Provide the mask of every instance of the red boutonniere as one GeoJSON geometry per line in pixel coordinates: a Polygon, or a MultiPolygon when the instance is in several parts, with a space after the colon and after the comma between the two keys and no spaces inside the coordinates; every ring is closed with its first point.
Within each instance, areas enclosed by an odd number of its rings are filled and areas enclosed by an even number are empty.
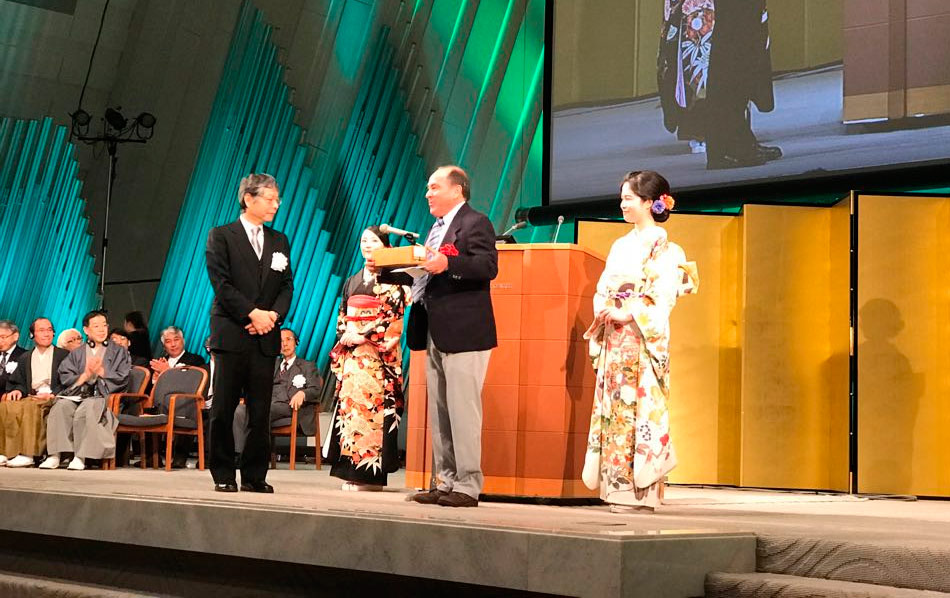
{"type": "Polygon", "coordinates": [[[439,252],[447,256],[458,256],[459,252],[454,244],[445,244],[440,247],[439,252]]]}

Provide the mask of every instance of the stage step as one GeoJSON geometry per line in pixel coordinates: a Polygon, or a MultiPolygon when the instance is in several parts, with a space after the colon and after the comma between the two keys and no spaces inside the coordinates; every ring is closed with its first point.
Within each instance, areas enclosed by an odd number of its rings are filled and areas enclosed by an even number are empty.
{"type": "Polygon", "coordinates": [[[711,573],[706,576],[705,591],[705,598],[813,598],[817,597],[836,598],[947,598],[950,594],[932,591],[902,588],[827,579],[820,579],[770,573],[711,573]]]}
{"type": "Polygon", "coordinates": [[[861,542],[765,535],[757,535],[756,571],[763,573],[843,581],[945,593],[950,593],[950,545],[932,545],[861,542]]]}
{"type": "Polygon", "coordinates": [[[131,598],[147,597],[154,598],[161,595],[109,589],[96,585],[56,581],[43,578],[7,573],[0,573],[0,595],[4,598],[131,598]]]}

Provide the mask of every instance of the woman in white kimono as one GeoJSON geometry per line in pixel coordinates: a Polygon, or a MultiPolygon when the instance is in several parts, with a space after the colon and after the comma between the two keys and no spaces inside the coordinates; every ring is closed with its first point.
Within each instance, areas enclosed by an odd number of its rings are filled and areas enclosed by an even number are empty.
{"type": "Polygon", "coordinates": [[[633,171],[624,176],[621,186],[621,209],[625,221],[636,226],[612,246],[594,298],[594,321],[585,336],[590,342],[591,355],[597,376],[587,451],[582,479],[590,489],[600,488],[601,498],[610,504],[613,511],[654,510],[661,500],[664,476],[677,465],[669,428],[669,316],[678,296],[695,292],[698,282],[695,265],[687,261],[681,248],[667,239],[666,231],[656,223],[666,221],[674,204],[667,180],[654,171],[633,171]]]}

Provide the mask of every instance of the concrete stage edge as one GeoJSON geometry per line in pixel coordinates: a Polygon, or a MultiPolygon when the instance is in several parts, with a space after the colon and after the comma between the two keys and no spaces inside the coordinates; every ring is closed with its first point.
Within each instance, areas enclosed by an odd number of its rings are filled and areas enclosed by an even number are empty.
{"type": "Polygon", "coordinates": [[[170,472],[127,469],[83,472],[0,469],[0,570],[91,583],[160,595],[213,595],[227,587],[226,595],[330,595],[379,587],[401,596],[451,592],[455,595],[544,594],[579,596],[701,596],[707,572],[755,572],[757,534],[768,534],[946,548],[950,530],[950,502],[885,503],[846,496],[671,487],[659,514],[613,514],[604,506],[556,506],[482,501],[478,509],[450,509],[407,502],[401,474],[390,476],[391,489],[381,493],[341,492],[338,480],[311,469],[272,471],[267,479],[278,489],[275,495],[213,493],[208,473],[188,470],[170,472]]]}

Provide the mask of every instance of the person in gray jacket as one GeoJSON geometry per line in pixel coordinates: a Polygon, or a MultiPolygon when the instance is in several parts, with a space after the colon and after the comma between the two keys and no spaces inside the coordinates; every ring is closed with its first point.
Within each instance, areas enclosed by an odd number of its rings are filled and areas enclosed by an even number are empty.
{"type": "Polygon", "coordinates": [[[108,407],[108,398],[111,394],[126,391],[131,367],[131,359],[126,349],[108,341],[109,329],[106,313],[94,309],[83,317],[83,328],[88,342],[72,351],[59,366],[60,380],[66,388],[57,398],[50,411],[47,422],[47,442],[48,458],[40,465],[40,469],[55,469],[59,467],[62,453],[73,452],[74,456],[67,468],[71,470],[84,470],[86,459],[109,459],[115,456],[115,432],[118,422],[108,407]]]}

